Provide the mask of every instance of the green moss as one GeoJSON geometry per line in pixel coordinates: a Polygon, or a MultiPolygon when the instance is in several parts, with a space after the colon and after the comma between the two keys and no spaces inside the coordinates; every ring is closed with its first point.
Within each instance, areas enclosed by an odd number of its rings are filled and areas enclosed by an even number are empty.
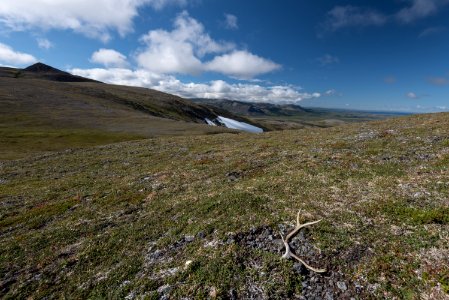
{"type": "Polygon", "coordinates": [[[449,207],[431,208],[419,208],[411,207],[407,206],[402,203],[398,203],[396,204],[388,205],[384,207],[385,212],[389,214],[398,220],[402,222],[406,222],[414,225],[437,224],[449,224],[449,207]]]}

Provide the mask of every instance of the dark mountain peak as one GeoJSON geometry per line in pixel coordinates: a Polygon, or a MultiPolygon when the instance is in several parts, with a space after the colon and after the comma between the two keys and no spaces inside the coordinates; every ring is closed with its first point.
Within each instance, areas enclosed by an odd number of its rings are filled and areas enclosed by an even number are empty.
{"type": "Polygon", "coordinates": [[[32,72],[37,73],[50,73],[48,72],[55,73],[60,73],[67,74],[67,72],[65,72],[40,62],[38,62],[24,69],[24,71],[32,72]]]}
{"type": "Polygon", "coordinates": [[[38,63],[32,65],[22,70],[25,74],[25,77],[32,77],[36,78],[49,80],[63,82],[97,82],[97,81],[82,77],[73,75],[67,72],[63,71],[42,63],[38,61],[38,63]]]}

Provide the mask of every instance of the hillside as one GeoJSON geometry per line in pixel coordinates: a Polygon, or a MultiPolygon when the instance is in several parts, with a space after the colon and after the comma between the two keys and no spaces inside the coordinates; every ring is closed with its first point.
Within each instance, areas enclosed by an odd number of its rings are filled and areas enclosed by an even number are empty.
{"type": "Polygon", "coordinates": [[[211,106],[218,107],[234,113],[245,116],[261,117],[262,116],[291,116],[312,111],[297,105],[277,105],[269,103],[255,103],[238,101],[234,100],[220,99],[190,99],[197,103],[210,105],[211,106]]]}
{"type": "MultiPolygon", "coordinates": [[[[449,114],[411,116],[366,123],[349,124],[336,127],[254,134],[162,137],[57,153],[0,163],[0,298],[63,298],[178,299],[182,298],[273,299],[447,299],[449,290],[449,114]],[[281,236],[293,229],[298,209],[300,223],[323,219],[294,238],[291,246],[301,258],[313,266],[328,269],[324,274],[311,273],[298,263],[280,258],[283,252],[281,236]]],[[[78,85],[69,84],[66,88],[79,89],[78,85]]],[[[113,92],[119,94],[124,88],[118,87],[113,92]]]]}
{"type": "Polygon", "coordinates": [[[403,113],[375,112],[339,109],[319,108],[306,108],[299,105],[289,104],[254,103],[223,99],[189,99],[197,104],[203,104],[228,111],[238,115],[249,117],[253,120],[258,122],[271,130],[279,130],[298,129],[314,127],[331,127],[341,125],[347,123],[362,122],[387,119],[407,114],[403,113]]]}
{"type": "Polygon", "coordinates": [[[252,121],[220,109],[192,103],[179,97],[149,89],[105,84],[69,74],[46,65],[39,63],[22,70],[7,68],[0,68],[0,159],[22,157],[28,152],[34,152],[66,149],[72,147],[81,147],[165,135],[185,135],[208,134],[232,131],[225,128],[206,126],[205,118],[214,119],[219,115],[242,121],[263,128],[264,126],[252,121]],[[23,143],[30,146],[26,149],[22,148],[23,143]]]}

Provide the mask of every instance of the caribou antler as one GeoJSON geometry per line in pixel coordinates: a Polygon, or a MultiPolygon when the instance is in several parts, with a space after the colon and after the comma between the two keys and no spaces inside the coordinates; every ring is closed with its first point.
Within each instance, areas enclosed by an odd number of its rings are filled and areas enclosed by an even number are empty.
{"type": "Polygon", "coordinates": [[[304,224],[300,224],[299,218],[300,216],[300,211],[298,211],[297,218],[297,224],[294,230],[289,233],[284,240],[282,233],[281,236],[282,240],[286,249],[284,255],[283,253],[282,258],[287,259],[291,257],[292,257],[300,262],[308,269],[312,271],[318,273],[322,273],[327,271],[325,269],[321,269],[313,268],[292,252],[289,244],[289,240],[295,236],[302,228],[321,222],[321,220],[310,222],[304,224]]]}

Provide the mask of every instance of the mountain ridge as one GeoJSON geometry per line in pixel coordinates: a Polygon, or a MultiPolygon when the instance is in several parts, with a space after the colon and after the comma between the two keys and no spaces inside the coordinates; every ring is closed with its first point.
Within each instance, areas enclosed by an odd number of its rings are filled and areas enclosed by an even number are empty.
{"type": "Polygon", "coordinates": [[[308,109],[296,104],[274,104],[270,103],[250,102],[226,99],[216,99],[194,98],[189,99],[196,103],[205,104],[223,109],[241,115],[250,117],[271,116],[293,116],[305,113],[312,112],[312,110],[308,109]]]}

